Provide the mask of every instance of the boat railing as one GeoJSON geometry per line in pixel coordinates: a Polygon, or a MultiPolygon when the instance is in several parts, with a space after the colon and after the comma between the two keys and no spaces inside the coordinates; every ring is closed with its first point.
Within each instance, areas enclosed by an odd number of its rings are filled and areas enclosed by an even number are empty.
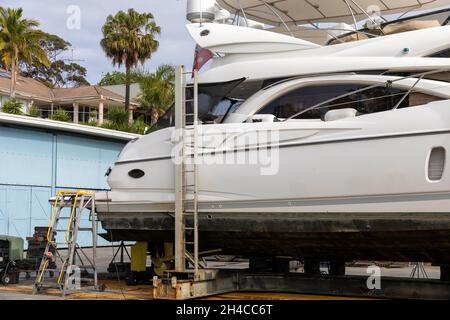
{"type": "MultiPolygon", "coordinates": [[[[283,11],[264,0],[259,0],[270,12],[269,14],[279,21],[279,26],[286,30],[279,33],[285,33],[295,37],[295,32],[300,29],[309,30],[316,30],[329,36],[331,40],[327,44],[334,40],[340,43],[346,42],[341,38],[354,35],[364,35],[370,37],[377,37],[385,35],[384,28],[392,23],[403,22],[418,19],[423,19],[424,17],[449,12],[449,8],[423,13],[407,17],[411,13],[416,12],[422,8],[421,3],[402,13],[399,17],[389,20],[380,14],[371,14],[360,5],[357,0],[343,0],[348,9],[348,15],[353,22],[353,29],[343,28],[338,24],[333,26],[333,23],[324,23],[325,27],[321,27],[320,24],[314,21],[306,21],[301,26],[293,21],[287,21],[282,17],[283,11]],[[356,7],[361,13],[354,12],[356,7]],[[332,32],[338,32],[341,34],[336,34],[332,32]],[[362,15],[365,19],[360,19],[362,15]]],[[[249,15],[238,0],[238,9],[233,13],[233,17],[231,23],[238,25],[242,23],[242,18],[246,26],[250,26],[249,15]]],[[[449,18],[441,25],[447,25],[450,19],[450,13],[449,18]]]]}

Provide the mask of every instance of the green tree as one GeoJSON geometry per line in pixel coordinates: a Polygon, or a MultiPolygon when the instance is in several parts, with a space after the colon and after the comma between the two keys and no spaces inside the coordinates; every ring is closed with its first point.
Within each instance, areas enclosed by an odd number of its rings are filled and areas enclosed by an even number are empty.
{"type": "Polygon", "coordinates": [[[107,56],[112,59],[112,64],[120,67],[124,64],[126,76],[126,85],[125,108],[128,112],[130,103],[130,98],[131,70],[140,63],[143,64],[147,59],[151,58],[152,54],[159,48],[159,42],[155,39],[160,33],[160,27],[154,22],[154,16],[150,13],[138,13],[134,9],[130,9],[126,12],[120,10],[115,16],[109,15],[102,29],[103,34],[103,38],[100,43],[107,56]]]}
{"type": "Polygon", "coordinates": [[[102,78],[97,85],[104,86],[121,85],[126,83],[126,74],[123,72],[117,71],[113,71],[115,72],[109,72],[105,74],[102,74],[102,78]]]}
{"type": "Polygon", "coordinates": [[[34,63],[41,63],[48,66],[50,63],[46,52],[41,46],[41,40],[46,37],[43,32],[37,29],[40,23],[36,20],[27,19],[22,17],[23,12],[22,8],[16,9],[0,7],[0,59],[6,67],[11,73],[10,92],[11,97],[15,97],[15,86],[21,62],[30,65],[34,63]]]}
{"type": "MultiPolygon", "coordinates": [[[[126,72],[114,71],[113,72],[109,72],[105,74],[102,74],[102,78],[97,85],[104,86],[121,85],[125,85],[126,83],[126,72]]],[[[133,83],[139,83],[142,77],[141,72],[137,70],[132,70],[130,73],[130,82],[133,83]]]]}
{"type": "Polygon", "coordinates": [[[21,73],[25,76],[37,79],[43,82],[48,86],[54,88],[68,87],[90,85],[86,78],[87,74],[86,68],[76,63],[67,63],[65,59],[60,56],[71,48],[71,44],[63,39],[56,35],[45,33],[45,37],[41,41],[41,46],[47,53],[52,63],[48,66],[41,63],[35,63],[32,65],[21,64],[21,73]]]}
{"type": "Polygon", "coordinates": [[[173,104],[174,98],[174,86],[175,74],[174,67],[170,65],[165,64],[160,66],[159,66],[155,72],[142,78],[140,85],[142,93],[140,100],[142,107],[151,115],[151,126],[154,126],[158,120],[160,115],[165,113],[166,110],[173,104]]]}

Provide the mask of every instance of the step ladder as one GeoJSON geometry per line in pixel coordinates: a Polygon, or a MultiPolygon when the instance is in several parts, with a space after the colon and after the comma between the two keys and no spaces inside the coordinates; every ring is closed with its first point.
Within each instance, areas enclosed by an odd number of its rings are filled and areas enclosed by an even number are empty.
{"type": "Polygon", "coordinates": [[[199,261],[198,201],[199,190],[198,183],[198,158],[199,140],[198,99],[198,82],[197,71],[191,72],[185,72],[183,66],[176,67],[175,104],[175,128],[179,133],[178,137],[181,144],[180,156],[181,160],[175,166],[175,271],[179,273],[182,272],[192,272],[192,269],[188,269],[187,262],[191,264],[193,268],[194,279],[198,279],[200,266],[199,261]],[[189,84],[186,83],[186,75],[192,75],[192,82],[189,84]],[[191,97],[186,98],[186,91],[192,92],[191,97]]]}
{"type": "Polygon", "coordinates": [[[52,212],[47,234],[47,244],[41,262],[34,285],[33,292],[35,294],[46,289],[57,289],[61,291],[63,296],[72,291],[91,290],[100,290],[97,281],[96,254],[97,238],[97,222],[95,210],[95,201],[93,191],[75,190],[63,190],[58,192],[57,196],[53,199],[52,212]],[[80,232],[88,232],[92,233],[92,253],[90,258],[77,241],[80,232]],[[89,217],[90,227],[86,228],[80,227],[83,215],[89,217]],[[81,272],[88,272],[88,269],[92,274],[94,278],[83,278],[81,272]],[[47,272],[57,275],[56,279],[51,280],[47,278],[47,272]],[[58,269],[50,269],[51,262],[55,262],[58,269]],[[81,286],[86,282],[91,283],[91,286],[81,286]],[[77,257],[80,264],[76,265],[77,257]],[[87,210],[91,212],[88,214],[87,210]]]}

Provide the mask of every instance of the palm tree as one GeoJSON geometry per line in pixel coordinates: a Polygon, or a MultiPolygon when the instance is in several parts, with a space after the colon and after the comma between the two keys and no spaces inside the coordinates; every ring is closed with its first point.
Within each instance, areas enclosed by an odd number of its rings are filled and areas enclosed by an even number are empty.
{"type": "Polygon", "coordinates": [[[140,85],[142,93],[140,100],[142,106],[150,111],[151,121],[151,126],[155,125],[158,120],[160,115],[165,113],[166,110],[173,104],[174,98],[174,90],[175,72],[173,66],[164,64],[164,65],[159,66],[155,72],[147,76],[143,76],[140,85]]]}
{"type": "Polygon", "coordinates": [[[126,12],[120,10],[115,16],[109,15],[102,29],[103,37],[100,43],[107,56],[112,59],[112,64],[120,67],[124,65],[126,69],[126,85],[125,108],[128,112],[130,103],[130,87],[131,81],[130,77],[131,69],[140,63],[143,64],[147,59],[151,58],[152,54],[158,49],[159,43],[155,38],[160,32],[160,27],[156,25],[152,13],[137,13],[134,9],[130,9],[126,12]]]}
{"type": "Polygon", "coordinates": [[[46,51],[40,46],[41,42],[45,37],[44,33],[36,28],[39,26],[39,21],[27,19],[22,17],[23,12],[22,8],[16,9],[0,7],[0,58],[5,67],[11,72],[10,93],[12,99],[15,95],[15,86],[20,63],[25,63],[29,65],[36,63],[40,63],[46,66],[50,64],[46,51]]]}

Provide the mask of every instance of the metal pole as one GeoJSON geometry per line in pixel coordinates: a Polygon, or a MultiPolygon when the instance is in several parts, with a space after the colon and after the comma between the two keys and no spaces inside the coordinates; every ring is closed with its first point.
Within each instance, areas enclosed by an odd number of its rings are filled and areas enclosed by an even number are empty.
{"type": "Polygon", "coordinates": [[[202,1],[200,0],[200,27],[204,26],[203,25],[203,12],[202,1]]]}
{"type": "Polygon", "coordinates": [[[196,280],[198,277],[199,256],[198,235],[198,173],[198,112],[198,71],[194,69],[194,100],[194,111],[193,109],[194,117],[194,173],[194,273],[196,280]]]}
{"type": "Polygon", "coordinates": [[[95,204],[95,197],[92,193],[91,198],[91,212],[92,226],[93,246],[92,253],[93,261],[92,261],[94,272],[94,287],[97,288],[98,284],[98,278],[96,261],[97,253],[96,254],[97,246],[97,220],[95,204]]]}
{"type": "Polygon", "coordinates": [[[249,26],[248,20],[247,18],[244,10],[243,9],[242,4],[241,6],[240,0],[238,0],[238,4],[240,8],[244,19],[245,19],[246,25],[248,28],[249,26]]]}
{"type": "Polygon", "coordinates": [[[180,158],[175,160],[175,200],[175,271],[180,272],[185,272],[186,264],[185,258],[186,254],[185,249],[185,233],[183,211],[184,213],[183,202],[183,156],[183,142],[185,115],[185,108],[184,104],[185,98],[185,92],[184,85],[185,81],[184,66],[177,66],[175,70],[175,133],[178,139],[177,143],[182,143],[178,145],[180,152],[174,156],[180,158]]]}
{"type": "MultiPolygon", "coordinates": [[[[355,0],[350,0],[354,5],[358,7],[369,20],[375,25],[378,23],[373,19],[372,18],[367,12],[367,11],[362,8],[355,0]]],[[[385,34],[382,29],[381,24],[379,28],[378,28],[383,35],[385,35],[385,34]]]]}
{"type": "Polygon", "coordinates": [[[353,10],[347,0],[344,0],[344,1],[346,4],[348,8],[350,13],[351,13],[354,23],[354,28],[356,32],[357,36],[357,40],[359,40],[359,35],[357,23],[355,15],[353,10]]]}
{"type": "Polygon", "coordinates": [[[292,31],[290,29],[286,23],[282,18],[271,5],[268,4],[263,0],[263,4],[279,19],[281,23],[290,34],[293,38],[294,36],[294,35],[292,31]]]}

